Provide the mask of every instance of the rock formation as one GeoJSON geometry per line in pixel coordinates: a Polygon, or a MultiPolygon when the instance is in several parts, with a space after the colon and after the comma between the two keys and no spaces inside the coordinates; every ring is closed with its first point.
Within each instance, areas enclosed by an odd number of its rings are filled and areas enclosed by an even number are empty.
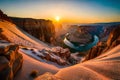
{"type": "Polygon", "coordinates": [[[110,49],[120,44],[120,25],[111,32],[109,37],[107,41],[107,49],[110,49]]]}
{"type": "Polygon", "coordinates": [[[45,60],[56,63],[60,65],[66,65],[73,64],[69,61],[71,57],[70,53],[71,54],[69,50],[70,49],[65,48],[67,49],[63,49],[62,47],[54,47],[50,50],[46,50],[46,49],[39,50],[32,48],[21,48],[21,51],[27,54],[32,54],[37,57],[38,61],[40,59],[41,62],[41,58],[43,60],[45,60]]]}
{"type": "Polygon", "coordinates": [[[55,29],[53,24],[52,21],[48,20],[40,19],[24,18],[23,18],[9,17],[12,19],[13,23],[17,24],[16,25],[30,34],[35,37],[42,41],[46,42],[51,43],[54,41],[55,35],[55,29]]]}
{"type": "Polygon", "coordinates": [[[70,33],[67,37],[67,39],[71,42],[79,44],[86,44],[92,42],[92,35],[91,35],[86,31],[82,28],[78,28],[78,29],[70,33]]]}
{"type": "Polygon", "coordinates": [[[5,20],[11,22],[13,21],[5,14],[0,10],[0,20],[5,20]]]}
{"type": "MultiPolygon", "coordinates": [[[[2,34],[3,30],[4,29],[0,28],[0,79],[3,80],[13,80],[14,77],[17,72],[21,69],[23,61],[23,56],[18,52],[19,46],[12,43],[10,43],[10,42],[6,36],[2,34]]],[[[12,22],[12,20],[5,14],[0,10],[0,21],[5,21],[3,20],[10,22],[12,22]]]]}
{"type": "Polygon", "coordinates": [[[119,25],[120,25],[120,22],[112,22],[114,23],[110,22],[112,23],[103,23],[89,24],[81,24],[80,26],[78,25],[71,25],[68,29],[70,32],[75,30],[79,28],[80,28],[82,32],[87,32],[93,35],[97,35],[99,37],[100,41],[106,41],[110,33],[113,29],[119,25]]]}
{"type": "Polygon", "coordinates": [[[19,53],[18,52],[19,46],[17,45],[15,45],[6,41],[2,40],[0,40],[0,79],[3,80],[13,80],[14,75],[15,77],[16,71],[17,73],[19,69],[20,71],[21,66],[22,68],[23,59],[22,55],[19,53]]]}
{"type": "Polygon", "coordinates": [[[49,80],[63,80],[59,78],[48,72],[43,75],[36,78],[35,80],[47,80],[49,77],[49,80]]]}
{"type": "Polygon", "coordinates": [[[98,56],[104,52],[105,52],[111,49],[120,44],[120,25],[118,26],[114,29],[113,30],[110,34],[108,38],[107,42],[100,42],[94,47],[89,51],[85,59],[86,60],[92,59],[98,56]]]}

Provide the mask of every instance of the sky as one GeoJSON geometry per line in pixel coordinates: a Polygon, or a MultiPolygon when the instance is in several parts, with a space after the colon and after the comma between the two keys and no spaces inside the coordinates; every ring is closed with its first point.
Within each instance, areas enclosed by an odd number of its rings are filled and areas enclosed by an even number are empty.
{"type": "Polygon", "coordinates": [[[0,0],[0,9],[9,16],[22,17],[30,18],[43,19],[49,19],[55,21],[55,17],[58,16],[60,17],[60,22],[63,23],[88,23],[105,22],[120,22],[120,0],[0,0]]]}

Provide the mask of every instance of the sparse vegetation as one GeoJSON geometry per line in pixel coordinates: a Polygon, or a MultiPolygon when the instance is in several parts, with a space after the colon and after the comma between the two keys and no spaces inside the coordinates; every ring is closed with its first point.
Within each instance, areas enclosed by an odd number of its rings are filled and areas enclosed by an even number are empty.
{"type": "Polygon", "coordinates": [[[30,76],[34,78],[38,76],[38,71],[37,70],[33,70],[30,74],[30,76]]]}

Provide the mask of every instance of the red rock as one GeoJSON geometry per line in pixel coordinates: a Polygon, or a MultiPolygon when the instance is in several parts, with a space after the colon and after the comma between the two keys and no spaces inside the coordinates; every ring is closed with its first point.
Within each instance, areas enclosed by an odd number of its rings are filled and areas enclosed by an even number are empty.
{"type": "Polygon", "coordinates": [[[17,45],[12,44],[8,43],[0,43],[0,53],[1,51],[0,60],[0,74],[1,80],[13,80],[13,78],[16,73],[17,71],[18,73],[18,69],[19,71],[22,66],[23,60],[23,59],[22,55],[19,53],[18,52],[19,46],[17,45]]]}
{"type": "Polygon", "coordinates": [[[110,34],[108,39],[106,43],[104,42],[100,42],[94,47],[90,50],[87,56],[86,56],[84,61],[92,59],[100,55],[101,55],[101,53],[105,52],[111,49],[120,44],[120,26],[118,25],[119,26],[114,29],[113,30],[110,34]],[[106,44],[107,44],[107,45],[106,46],[106,44]]]}
{"type": "Polygon", "coordinates": [[[41,40],[42,41],[44,41],[50,43],[54,42],[55,38],[54,40],[55,36],[55,28],[52,22],[53,21],[48,20],[40,19],[24,18],[10,17],[12,19],[13,23],[17,25],[19,27],[27,32],[33,36],[41,40]]]}

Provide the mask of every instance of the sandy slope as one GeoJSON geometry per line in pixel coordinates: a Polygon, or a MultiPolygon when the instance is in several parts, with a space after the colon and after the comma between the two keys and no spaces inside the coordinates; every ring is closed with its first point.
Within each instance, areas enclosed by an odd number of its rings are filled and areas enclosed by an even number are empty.
{"type": "Polygon", "coordinates": [[[16,26],[16,25],[13,24],[9,22],[5,21],[4,22],[0,21],[0,28],[4,29],[3,30],[3,32],[2,32],[10,41],[15,43],[18,44],[26,46],[33,47],[39,49],[43,49],[44,48],[48,49],[51,47],[41,41],[37,41],[39,40],[33,38],[33,37],[27,35],[19,30],[16,26]]]}
{"type": "MultiPolygon", "coordinates": [[[[0,21],[0,27],[2,30],[3,31],[2,34],[7,37],[9,41],[13,42],[13,43],[25,46],[38,49],[50,49],[50,46],[49,46],[41,41],[40,41],[29,35],[24,32],[23,32],[17,28],[17,26],[9,22],[5,21],[1,22],[3,21],[0,21]]],[[[29,77],[30,72],[34,70],[38,70],[39,74],[39,75],[45,73],[45,72],[49,72],[56,73],[59,69],[56,67],[52,65],[42,62],[38,61],[33,58],[29,57],[31,56],[26,55],[23,53],[19,51],[21,53],[22,53],[24,61],[23,60],[23,64],[22,68],[18,73],[15,78],[15,80],[31,80],[33,79],[29,77]]]]}
{"type": "Polygon", "coordinates": [[[56,74],[54,75],[64,80],[120,80],[120,45],[118,46],[113,49],[109,51],[94,59],[78,64],[74,66],[69,67],[62,69],[56,74]]]}
{"type": "MultiPolygon", "coordinates": [[[[61,69],[59,72],[56,71],[60,70],[56,67],[52,65],[46,63],[40,62],[22,53],[24,59],[23,64],[23,66],[19,73],[16,75],[15,80],[31,80],[33,79],[29,77],[30,72],[33,70],[38,70],[39,74],[40,75],[46,72],[56,73],[55,76],[64,80],[120,80],[120,45],[111,50],[94,59],[78,64],[74,66],[69,67],[61,69]]],[[[44,43],[42,42],[38,42],[34,39],[29,36],[27,36],[18,29],[17,28],[15,25],[8,22],[7,21],[3,22],[0,21],[0,28],[4,29],[3,30],[3,32],[2,32],[10,41],[15,43],[17,44],[21,44],[25,46],[31,47],[39,49],[41,49],[45,48],[50,49],[50,47],[44,43]]],[[[45,80],[47,79],[42,79],[45,80]]],[[[49,78],[48,80],[50,80],[49,78]]]]}
{"type": "Polygon", "coordinates": [[[32,70],[37,70],[39,72],[39,76],[40,75],[46,72],[52,72],[53,74],[57,72],[59,69],[56,67],[52,65],[38,61],[21,52],[19,53],[22,53],[23,57],[23,61],[24,59],[22,69],[18,72],[14,79],[15,80],[32,80],[32,78],[30,78],[29,74],[30,74],[32,70]]]}

